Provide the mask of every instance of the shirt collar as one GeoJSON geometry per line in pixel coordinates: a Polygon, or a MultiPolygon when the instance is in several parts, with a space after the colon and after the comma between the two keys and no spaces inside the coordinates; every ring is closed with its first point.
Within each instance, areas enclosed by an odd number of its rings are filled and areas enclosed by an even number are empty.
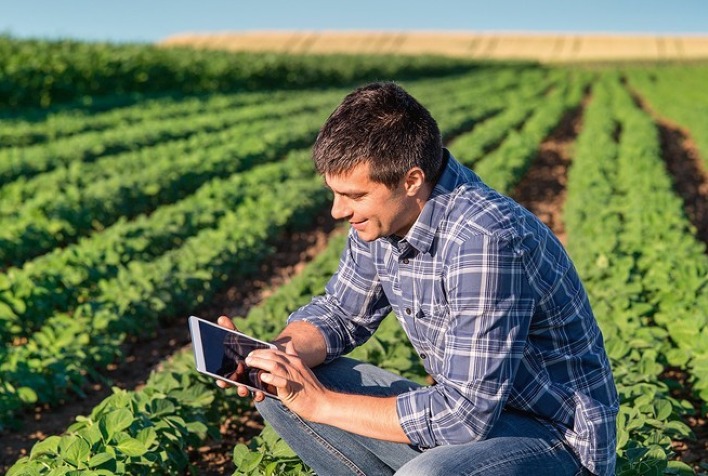
{"type": "MultiPolygon", "coordinates": [[[[451,199],[452,192],[462,184],[481,181],[476,175],[457,161],[447,149],[443,149],[443,170],[419,216],[402,241],[406,242],[422,253],[428,253],[431,249],[436,232],[445,214],[451,199]]],[[[393,237],[388,237],[389,241],[396,241],[393,237]]]]}

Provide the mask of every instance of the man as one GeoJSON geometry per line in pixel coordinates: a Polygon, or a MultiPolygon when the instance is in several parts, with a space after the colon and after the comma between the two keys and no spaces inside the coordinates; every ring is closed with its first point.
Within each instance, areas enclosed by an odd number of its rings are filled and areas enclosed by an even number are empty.
{"type": "MultiPolygon", "coordinates": [[[[331,215],[352,225],[338,271],[326,286],[326,293],[292,314],[276,342],[280,350],[257,350],[247,358],[247,365],[264,370],[262,380],[278,389],[279,400],[255,396],[259,411],[310,467],[321,475],[356,474],[439,475],[554,474],[614,474],[617,396],[602,339],[583,287],[567,254],[548,228],[521,206],[491,189],[443,148],[437,124],[424,107],[394,83],[374,83],[351,92],[326,121],[313,148],[314,163],[334,195],[331,215]],[[374,366],[340,357],[368,339],[392,309],[436,384],[424,388],[374,366]]],[[[220,325],[234,327],[228,318],[221,317],[220,325]]]]}

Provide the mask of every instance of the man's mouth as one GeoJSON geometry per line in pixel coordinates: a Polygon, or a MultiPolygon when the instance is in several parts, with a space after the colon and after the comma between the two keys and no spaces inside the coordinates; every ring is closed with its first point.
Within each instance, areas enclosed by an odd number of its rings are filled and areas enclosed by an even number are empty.
{"type": "Polygon", "coordinates": [[[365,227],[365,226],[368,221],[368,219],[366,220],[361,221],[357,222],[350,222],[351,225],[354,229],[359,230],[360,230],[365,227]]]}

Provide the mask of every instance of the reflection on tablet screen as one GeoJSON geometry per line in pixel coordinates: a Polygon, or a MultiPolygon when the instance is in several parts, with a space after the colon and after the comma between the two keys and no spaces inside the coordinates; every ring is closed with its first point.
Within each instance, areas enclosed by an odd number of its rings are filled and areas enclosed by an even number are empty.
{"type": "Polygon", "coordinates": [[[204,355],[206,371],[239,383],[253,387],[263,389],[263,385],[258,377],[259,370],[246,366],[245,361],[246,356],[253,350],[270,347],[266,345],[221,328],[198,321],[204,355]]]}

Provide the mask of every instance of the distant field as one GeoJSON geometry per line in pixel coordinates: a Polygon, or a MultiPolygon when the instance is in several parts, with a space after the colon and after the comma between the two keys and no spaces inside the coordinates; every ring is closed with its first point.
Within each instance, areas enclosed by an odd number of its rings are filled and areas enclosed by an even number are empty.
{"type": "Polygon", "coordinates": [[[439,54],[480,59],[528,59],[546,62],[602,61],[609,60],[672,60],[708,58],[708,36],[653,36],[557,34],[521,34],[406,32],[279,32],[257,31],[257,32],[206,34],[183,34],[169,37],[160,44],[167,45],[191,45],[199,47],[243,51],[273,51],[293,53],[387,53],[410,54],[439,54]]]}

